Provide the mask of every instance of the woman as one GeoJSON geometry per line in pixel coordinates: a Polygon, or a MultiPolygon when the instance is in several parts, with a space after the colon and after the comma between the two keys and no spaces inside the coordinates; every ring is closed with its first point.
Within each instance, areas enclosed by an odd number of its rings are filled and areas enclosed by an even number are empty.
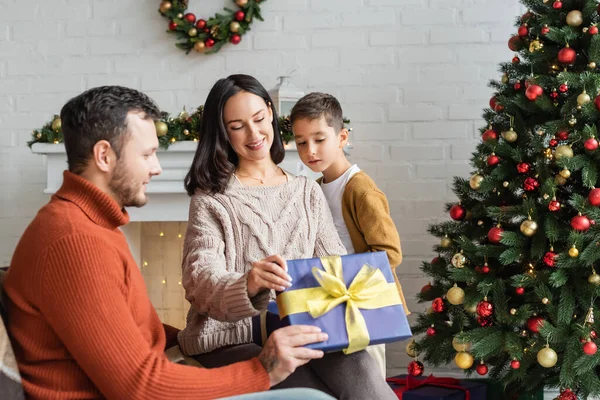
{"type": "MultiPolygon", "coordinates": [[[[284,159],[284,149],[277,122],[277,116],[268,93],[255,78],[245,75],[233,75],[216,82],[207,98],[201,125],[200,140],[191,168],[185,179],[185,187],[191,197],[190,212],[183,257],[183,284],[191,306],[186,327],[177,338],[184,353],[195,356],[202,365],[212,368],[248,359],[257,355],[262,348],[252,343],[251,317],[264,311],[275,290],[282,290],[291,285],[285,260],[326,256],[346,253],[337,233],[325,198],[316,182],[291,175],[276,165],[284,159]]],[[[350,355],[331,353],[298,369],[287,379],[273,388],[313,387],[341,399],[395,399],[395,395],[381,378],[375,362],[364,350],[350,355]]]]}

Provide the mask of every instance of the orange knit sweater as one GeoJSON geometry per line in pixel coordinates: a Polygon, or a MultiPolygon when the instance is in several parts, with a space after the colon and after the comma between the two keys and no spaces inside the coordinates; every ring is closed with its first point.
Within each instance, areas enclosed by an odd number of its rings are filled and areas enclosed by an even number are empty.
{"type": "Polygon", "coordinates": [[[210,399],[270,389],[268,375],[257,358],[218,369],[204,369],[169,363],[163,352],[166,340],[163,327],[149,299],[143,278],[130,252],[127,242],[118,227],[128,223],[128,214],[98,188],[81,177],[65,171],[63,186],[40,211],[24,233],[16,249],[5,282],[5,288],[8,298],[8,330],[12,338],[25,390],[29,398],[77,399],[102,397],[120,399],[210,399]]]}

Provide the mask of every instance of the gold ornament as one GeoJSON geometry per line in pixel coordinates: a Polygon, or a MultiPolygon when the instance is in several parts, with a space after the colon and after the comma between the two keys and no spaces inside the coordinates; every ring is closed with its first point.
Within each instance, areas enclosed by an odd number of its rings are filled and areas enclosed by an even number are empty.
{"type": "Polygon", "coordinates": [[[239,31],[240,27],[240,26],[239,22],[235,21],[234,21],[230,23],[230,31],[235,33],[239,31]]]}
{"type": "Polygon", "coordinates": [[[39,132],[37,132],[35,136],[37,139],[40,139],[42,136],[43,135],[39,132]]]}
{"type": "Polygon", "coordinates": [[[592,275],[588,276],[588,281],[589,283],[597,286],[600,285],[600,275],[597,274],[595,270],[594,269],[592,275]]]}
{"type": "Polygon", "coordinates": [[[557,364],[558,358],[557,354],[554,350],[550,348],[548,344],[537,353],[537,360],[540,365],[546,368],[550,368],[557,364]]]}
{"type": "Polygon", "coordinates": [[[593,69],[595,69],[597,65],[596,64],[596,63],[592,61],[593,62],[588,63],[588,68],[593,69]]]}
{"type": "Polygon", "coordinates": [[[205,48],[205,43],[201,41],[194,43],[194,49],[198,52],[204,52],[205,48]]]}
{"type": "Polygon", "coordinates": [[[507,74],[506,73],[502,75],[501,82],[505,84],[509,82],[509,78],[507,74]]]}
{"type": "Polygon", "coordinates": [[[413,340],[409,341],[406,347],[406,352],[408,356],[412,358],[417,357],[418,354],[417,353],[415,347],[415,342],[416,341],[413,340]]]}
{"type": "Polygon", "coordinates": [[[482,220],[478,220],[477,223],[478,226],[480,226],[484,224],[484,221],[482,220]]]}
{"type": "Polygon", "coordinates": [[[161,13],[165,13],[172,8],[172,3],[168,1],[164,1],[160,3],[159,9],[161,13]]]}
{"type": "Polygon", "coordinates": [[[553,157],[552,149],[550,148],[545,148],[543,152],[547,160],[552,160],[554,156],[553,157]]]}
{"type": "Polygon", "coordinates": [[[446,248],[450,247],[452,245],[452,241],[446,236],[442,238],[440,243],[441,247],[446,248]]]}
{"type": "Polygon", "coordinates": [[[588,311],[585,318],[585,323],[594,324],[594,311],[592,307],[591,306],[588,310],[588,311]]]}
{"type": "Polygon", "coordinates": [[[554,179],[554,181],[558,186],[562,186],[566,184],[567,182],[567,180],[563,177],[560,175],[556,175],[554,179]]]}
{"type": "Polygon", "coordinates": [[[511,315],[516,315],[517,311],[515,308],[511,308],[513,309],[509,309],[511,310],[509,311],[511,315]]]}
{"type": "Polygon", "coordinates": [[[465,306],[465,311],[469,313],[470,314],[475,314],[477,311],[477,304],[473,304],[469,306],[465,306]]]}
{"type": "Polygon", "coordinates": [[[189,114],[184,106],[183,110],[179,113],[178,118],[181,120],[187,120],[189,118],[189,114]]]}
{"type": "Polygon", "coordinates": [[[549,304],[550,302],[548,298],[544,297],[545,298],[542,298],[541,302],[545,305],[549,304]]]}
{"type": "Polygon", "coordinates": [[[568,122],[570,126],[572,126],[576,125],[577,121],[577,119],[572,116],[569,120],[568,122]]]}
{"type": "Polygon", "coordinates": [[[192,37],[196,36],[198,33],[197,29],[196,28],[192,28],[188,30],[188,35],[192,37]]]}
{"type": "Polygon", "coordinates": [[[503,131],[501,134],[501,135],[507,142],[511,143],[516,141],[518,137],[517,133],[514,131],[512,127],[507,131],[503,131]]]}
{"type": "Polygon", "coordinates": [[[521,223],[520,227],[520,231],[526,236],[530,237],[535,235],[537,231],[538,227],[538,224],[529,217],[527,219],[521,223]]]}
{"type": "Polygon", "coordinates": [[[567,14],[566,19],[567,24],[572,27],[576,27],[580,26],[583,22],[583,17],[581,11],[577,10],[572,10],[567,14]]]}
{"type": "Polygon", "coordinates": [[[564,169],[560,171],[559,175],[566,179],[570,177],[571,175],[571,171],[566,168],[564,168],[564,169]]]}
{"type": "Polygon", "coordinates": [[[452,340],[452,345],[454,349],[458,352],[466,352],[470,350],[471,348],[471,343],[469,342],[464,342],[459,339],[455,336],[452,340]]]}
{"type": "Polygon", "coordinates": [[[529,52],[532,53],[539,50],[543,48],[543,43],[539,41],[539,38],[537,38],[529,43],[529,52]]]}
{"type": "Polygon", "coordinates": [[[572,148],[568,145],[560,145],[555,149],[555,153],[554,155],[556,159],[557,160],[564,159],[568,158],[568,159],[572,158],[574,154],[572,148]]]}
{"type": "Polygon", "coordinates": [[[451,264],[456,268],[463,268],[466,262],[466,258],[462,253],[457,253],[453,256],[451,260],[451,264]]]}
{"type": "Polygon", "coordinates": [[[455,362],[458,367],[462,369],[469,369],[473,364],[474,360],[473,356],[470,353],[463,351],[456,353],[455,360],[455,362]]]}
{"type": "Polygon", "coordinates": [[[248,2],[248,0],[236,0],[235,3],[240,7],[244,7],[248,2]]]}
{"type": "Polygon", "coordinates": [[[178,19],[182,19],[183,18],[183,14],[182,13],[178,13],[177,16],[178,19]]]}
{"type": "Polygon", "coordinates": [[[543,196],[542,196],[545,200],[549,198],[549,195],[546,193],[545,192],[543,196]]]}
{"type": "Polygon", "coordinates": [[[463,289],[454,284],[454,286],[447,292],[446,296],[449,303],[455,305],[459,305],[463,303],[465,297],[465,293],[463,289]]]}
{"type": "Polygon", "coordinates": [[[509,182],[508,181],[504,181],[503,183],[503,187],[507,188],[509,186],[509,182]]]}
{"type": "Polygon", "coordinates": [[[469,181],[470,186],[473,190],[477,190],[479,189],[484,178],[480,175],[478,174],[474,174],[476,175],[472,175],[469,181]]]}
{"type": "Polygon", "coordinates": [[[189,131],[188,129],[184,129],[183,132],[184,135],[187,136],[191,133],[189,131]]]}
{"type": "Polygon", "coordinates": [[[58,132],[62,127],[62,122],[60,117],[57,117],[52,121],[51,126],[52,130],[56,132],[58,132]]]}
{"type": "Polygon", "coordinates": [[[174,137],[173,136],[170,140],[171,143],[175,143],[176,142],[176,138],[174,137]]]}
{"type": "Polygon", "coordinates": [[[219,32],[219,25],[214,25],[210,30],[211,35],[214,39],[215,38],[218,36],[219,32]]]}
{"type": "Polygon", "coordinates": [[[157,135],[159,137],[165,136],[168,132],[168,127],[166,123],[162,121],[156,121],[155,124],[157,135]]]}
{"type": "Polygon", "coordinates": [[[579,253],[578,249],[577,249],[575,244],[569,249],[568,253],[570,257],[574,258],[578,257],[579,253]]]}
{"type": "Polygon", "coordinates": [[[591,99],[590,97],[584,89],[583,91],[577,98],[577,104],[581,106],[582,106],[591,101],[591,99]]]}

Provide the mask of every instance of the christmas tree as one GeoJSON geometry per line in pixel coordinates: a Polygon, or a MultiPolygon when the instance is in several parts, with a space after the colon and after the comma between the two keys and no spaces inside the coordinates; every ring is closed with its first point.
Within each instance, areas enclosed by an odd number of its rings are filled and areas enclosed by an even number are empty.
{"type": "Polygon", "coordinates": [[[496,92],[483,114],[486,124],[481,129],[481,138],[471,159],[473,171],[470,179],[454,177],[453,189],[458,201],[447,205],[451,220],[430,226],[429,232],[441,240],[434,250],[440,255],[422,265],[422,269],[432,280],[419,293],[419,301],[432,304],[427,312],[419,315],[413,330],[415,334],[425,334],[406,348],[409,355],[419,357],[409,365],[409,372],[416,376],[424,371],[419,359],[438,365],[454,362],[469,374],[475,371],[502,384],[507,400],[516,395],[530,394],[545,386],[560,388],[563,399],[600,395],[600,355],[597,351],[596,341],[600,288],[600,277],[593,268],[600,265],[600,210],[598,127],[600,117],[600,37],[596,23],[600,22],[598,0],[521,0],[529,11],[516,20],[517,33],[507,42],[515,57],[500,66],[502,80],[489,82],[496,92]]]}

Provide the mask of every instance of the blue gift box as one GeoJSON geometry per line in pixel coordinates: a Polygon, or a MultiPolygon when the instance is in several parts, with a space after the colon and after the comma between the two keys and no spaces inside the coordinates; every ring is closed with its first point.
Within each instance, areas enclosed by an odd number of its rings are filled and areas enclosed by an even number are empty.
{"type": "MultiPolygon", "coordinates": [[[[352,288],[352,284],[359,275],[364,276],[365,269],[385,278],[384,286],[385,290],[378,294],[380,298],[384,296],[388,297],[393,290],[395,304],[370,309],[358,307],[360,313],[364,319],[368,332],[369,340],[368,344],[372,345],[404,340],[412,336],[406,315],[395,285],[395,281],[385,252],[369,252],[338,257],[341,261],[341,272],[343,276],[343,281],[347,288],[352,288]]],[[[314,325],[319,327],[328,334],[328,341],[313,344],[306,346],[328,352],[337,351],[348,348],[350,343],[348,335],[346,321],[347,303],[343,302],[322,315],[315,318],[308,312],[291,313],[283,317],[280,325],[314,325]]],[[[292,286],[277,295],[277,302],[280,315],[284,315],[286,304],[285,296],[294,295],[294,291],[312,288],[322,288],[313,271],[313,267],[323,272],[328,270],[324,265],[324,261],[332,257],[322,259],[317,258],[294,260],[288,261],[288,272],[292,277],[292,286]]]]}
{"type": "MultiPolygon", "coordinates": [[[[390,387],[398,394],[398,398],[404,400],[465,400],[465,390],[442,387],[444,385],[436,386],[435,380],[439,378],[431,376],[427,377],[411,378],[419,381],[432,380],[432,383],[411,389],[404,388],[400,385],[393,383],[389,383],[390,387]]],[[[466,380],[455,380],[457,385],[467,390],[470,396],[470,400],[486,400],[487,392],[487,388],[486,383],[466,380]]],[[[393,378],[407,379],[407,375],[401,375],[393,378]]],[[[440,378],[441,381],[447,380],[447,378],[440,378]]]]}

